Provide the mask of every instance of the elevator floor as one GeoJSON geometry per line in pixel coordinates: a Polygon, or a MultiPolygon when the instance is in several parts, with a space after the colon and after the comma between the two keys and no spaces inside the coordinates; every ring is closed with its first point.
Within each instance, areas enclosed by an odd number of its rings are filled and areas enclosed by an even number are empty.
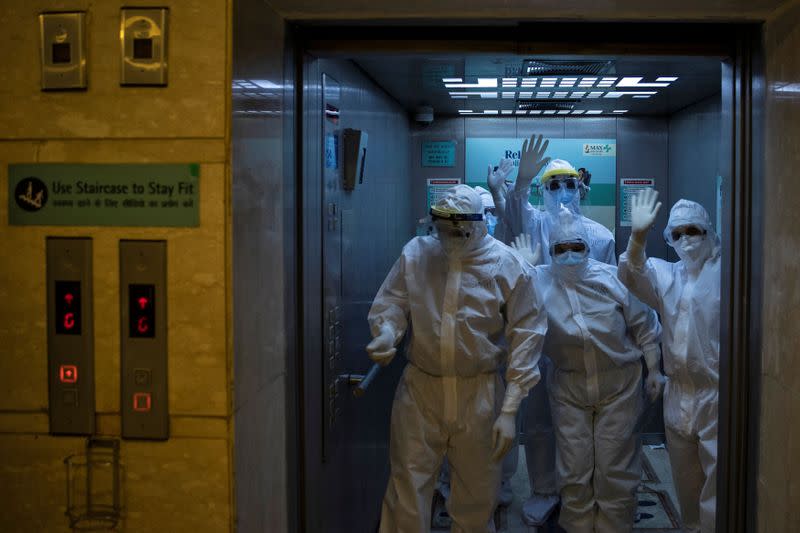
{"type": "MultiPolygon", "coordinates": [[[[638,494],[639,506],[634,530],[650,533],[680,532],[678,514],[668,455],[663,445],[656,446],[644,445],[643,450],[643,475],[638,494]]],[[[510,506],[500,511],[498,518],[501,524],[500,533],[564,533],[557,525],[557,513],[552,516],[547,526],[540,528],[527,526],[522,520],[521,509],[530,492],[524,449],[520,446],[516,449],[519,454],[519,462],[516,472],[512,478],[513,500],[510,506]]],[[[448,529],[433,529],[434,532],[444,532],[448,529]]]]}

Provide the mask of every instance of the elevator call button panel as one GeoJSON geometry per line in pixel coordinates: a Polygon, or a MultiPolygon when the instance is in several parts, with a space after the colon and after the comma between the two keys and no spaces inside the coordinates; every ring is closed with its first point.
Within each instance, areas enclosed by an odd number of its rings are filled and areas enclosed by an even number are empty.
{"type": "Polygon", "coordinates": [[[70,13],[58,12],[56,13],[43,13],[39,15],[40,37],[41,67],[41,86],[43,90],[76,89],[85,89],[87,85],[87,63],[86,12],[74,12],[70,13]]]}
{"type": "Polygon", "coordinates": [[[122,437],[128,439],[142,439],[165,440],[169,438],[167,330],[166,325],[166,277],[167,247],[165,241],[123,240],[120,244],[121,387],[122,437]]]}
{"type": "Polygon", "coordinates": [[[46,243],[47,267],[48,378],[50,434],[59,435],[89,435],[94,432],[95,416],[94,357],[92,304],[92,253],[91,238],[47,238],[46,243]]]}
{"type": "Polygon", "coordinates": [[[167,85],[167,59],[168,9],[164,8],[124,8],[121,12],[121,26],[120,31],[122,64],[121,85],[153,85],[162,86],[167,85]]]}

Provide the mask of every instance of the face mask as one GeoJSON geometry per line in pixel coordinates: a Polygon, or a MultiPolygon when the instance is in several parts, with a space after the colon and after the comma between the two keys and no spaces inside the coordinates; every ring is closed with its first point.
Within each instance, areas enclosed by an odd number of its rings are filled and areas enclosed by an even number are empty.
{"type": "Polygon", "coordinates": [[[497,223],[497,219],[494,215],[490,213],[486,213],[484,218],[486,222],[488,233],[494,237],[494,233],[497,223]]]}
{"type": "Polygon", "coordinates": [[[707,240],[705,235],[698,235],[692,236],[684,235],[673,245],[679,258],[691,266],[702,262],[707,258],[709,250],[708,249],[707,240]]]}
{"type": "Polygon", "coordinates": [[[554,262],[559,265],[566,266],[573,266],[578,265],[584,262],[587,256],[586,252],[567,251],[561,254],[554,255],[554,262]]]}

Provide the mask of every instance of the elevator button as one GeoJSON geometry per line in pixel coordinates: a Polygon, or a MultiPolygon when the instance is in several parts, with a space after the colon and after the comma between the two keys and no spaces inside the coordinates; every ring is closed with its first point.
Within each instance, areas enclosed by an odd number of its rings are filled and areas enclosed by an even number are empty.
{"type": "Polygon", "coordinates": [[[149,412],[151,409],[151,397],[150,393],[135,393],[133,397],[133,410],[139,412],[149,412]]]}
{"type": "Polygon", "coordinates": [[[59,371],[59,378],[62,383],[76,383],[78,379],[78,371],[76,365],[61,365],[59,371]]]}

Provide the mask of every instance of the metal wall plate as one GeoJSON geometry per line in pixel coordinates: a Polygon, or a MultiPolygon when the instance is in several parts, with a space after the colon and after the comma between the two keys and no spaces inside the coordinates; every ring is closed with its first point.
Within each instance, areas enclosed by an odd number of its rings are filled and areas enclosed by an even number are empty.
{"type": "Polygon", "coordinates": [[[73,12],[71,13],[43,13],[39,15],[41,65],[42,72],[41,81],[42,90],[86,89],[87,85],[87,52],[86,25],[86,12],[73,12]]]}
{"type": "Polygon", "coordinates": [[[121,13],[120,40],[121,54],[121,85],[144,85],[167,86],[167,58],[168,8],[122,8],[121,13]]]}

